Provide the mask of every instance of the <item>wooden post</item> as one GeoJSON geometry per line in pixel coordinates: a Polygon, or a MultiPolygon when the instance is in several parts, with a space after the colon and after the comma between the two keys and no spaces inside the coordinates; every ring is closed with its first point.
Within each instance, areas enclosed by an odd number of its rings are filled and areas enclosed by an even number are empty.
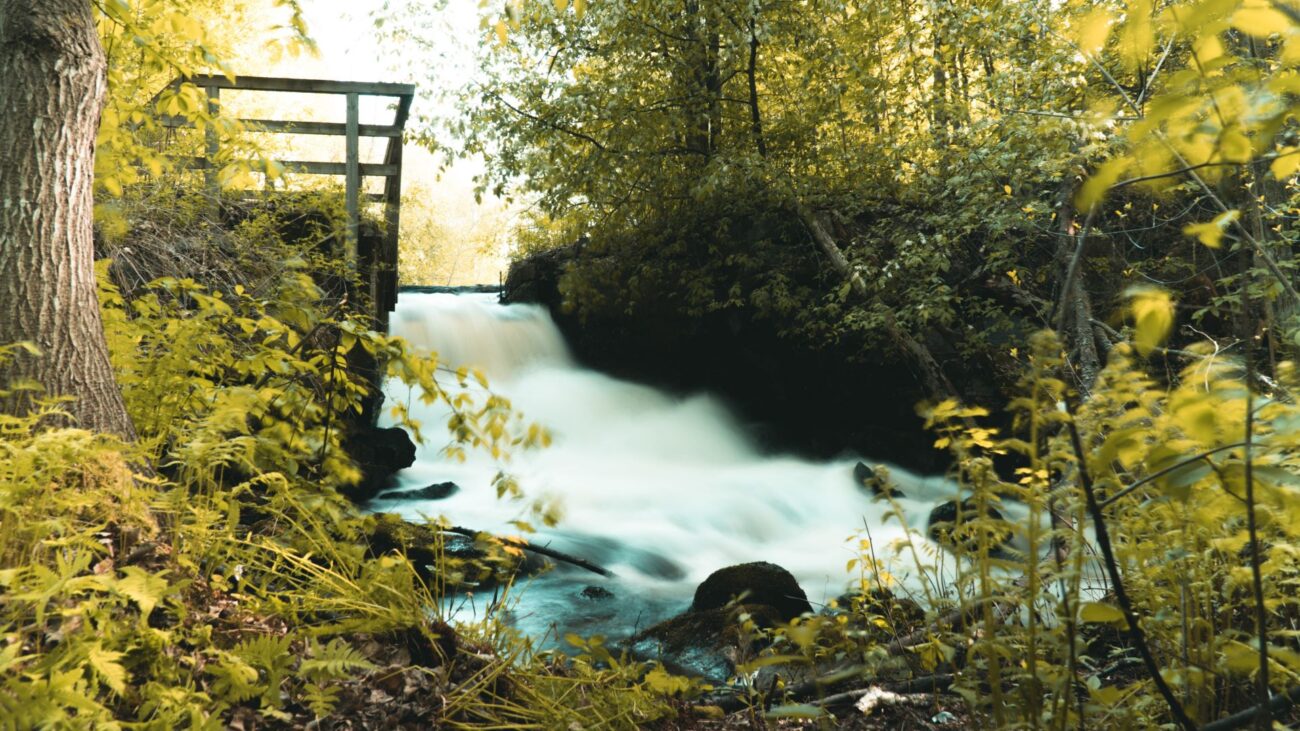
{"type": "Polygon", "coordinates": [[[396,171],[387,177],[385,187],[385,209],[386,229],[384,241],[384,249],[379,259],[383,268],[377,280],[378,284],[375,301],[376,305],[384,315],[382,319],[386,322],[386,313],[394,307],[397,288],[397,257],[399,238],[402,177],[401,172],[403,148],[403,140],[399,137],[390,141],[387,162],[396,166],[396,171]]]}
{"type": "Polygon", "coordinates": [[[219,113],[220,87],[208,86],[206,90],[209,120],[206,126],[205,133],[206,145],[204,174],[206,187],[214,215],[219,213],[220,199],[220,188],[216,160],[219,154],[219,133],[216,127],[216,118],[219,113]]]}
{"type": "Polygon", "coordinates": [[[355,91],[346,95],[347,112],[346,129],[346,194],[348,250],[347,254],[349,261],[354,268],[358,265],[359,219],[359,204],[361,183],[359,153],[359,95],[355,91]]]}

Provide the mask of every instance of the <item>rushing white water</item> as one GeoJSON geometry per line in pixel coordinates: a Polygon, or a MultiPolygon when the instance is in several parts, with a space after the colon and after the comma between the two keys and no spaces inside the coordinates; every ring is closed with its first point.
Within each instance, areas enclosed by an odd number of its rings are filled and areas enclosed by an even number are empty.
{"type": "MultiPolygon", "coordinates": [[[[593,574],[567,570],[540,579],[523,593],[518,622],[534,635],[552,621],[569,631],[623,633],[684,608],[698,583],[714,570],[733,564],[763,559],[791,570],[815,604],[841,595],[850,579],[845,563],[856,556],[859,538],[870,534],[877,559],[888,562],[909,526],[922,561],[932,561],[936,550],[922,538],[930,509],[955,493],[951,483],[890,470],[905,497],[897,501],[904,519],[886,516],[892,506],[872,499],[853,479],[854,459],[822,463],[760,453],[722,404],[706,394],[680,398],[576,366],[546,311],[536,306],[496,304],[494,295],[405,294],[400,298],[390,329],[424,350],[438,353],[440,364],[481,366],[493,392],[506,396],[527,420],[546,425],[555,437],[550,448],[514,452],[504,466],[485,454],[471,452],[463,464],[441,455],[442,441],[421,446],[416,465],[398,475],[403,488],[451,480],[462,490],[438,502],[391,501],[377,507],[410,515],[446,515],[456,524],[483,530],[517,532],[507,522],[521,516],[522,504],[497,499],[490,481],[501,468],[515,475],[528,497],[557,499],[564,508],[560,526],[531,539],[609,567],[618,577],[613,584],[593,574]],[[620,609],[596,611],[576,593],[588,584],[607,585],[618,595],[620,609]]],[[[449,413],[409,399],[410,408],[434,437],[449,413]]],[[[914,557],[906,551],[890,565],[903,587],[918,592],[914,557]]],[[[404,389],[390,388],[390,398],[408,400],[404,389]]]]}

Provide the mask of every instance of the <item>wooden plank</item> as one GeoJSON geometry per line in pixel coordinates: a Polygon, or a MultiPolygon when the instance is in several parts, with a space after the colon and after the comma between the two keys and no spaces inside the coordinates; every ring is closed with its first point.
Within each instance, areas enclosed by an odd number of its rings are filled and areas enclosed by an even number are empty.
{"type": "Polygon", "coordinates": [[[351,260],[356,264],[358,251],[360,214],[359,199],[361,184],[359,141],[359,94],[350,92],[346,98],[347,119],[346,124],[346,202],[348,235],[351,260]]]}
{"type": "MultiPolygon", "coordinates": [[[[250,131],[290,134],[343,136],[347,135],[347,125],[343,123],[313,122],[284,120],[255,119],[241,119],[250,131]]],[[[358,133],[361,137],[384,138],[401,138],[403,131],[400,127],[388,125],[367,125],[363,124],[358,126],[358,133]]]]}
{"type": "MultiPolygon", "coordinates": [[[[347,131],[345,123],[314,122],[304,121],[259,119],[239,119],[249,131],[255,132],[331,136],[345,136],[347,131]]],[[[403,133],[403,129],[390,125],[369,125],[363,124],[358,127],[360,137],[379,138],[399,138],[403,133]]],[[[180,129],[191,129],[196,126],[193,122],[183,117],[164,116],[159,121],[164,128],[180,129]]]]}
{"type": "MultiPolygon", "coordinates": [[[[201,87],[232,89],[251,91],[274,91],[300,93],[339,94],[357,94],[371,96],[413,96],[415,92],[414,84],[370,82],[357,82],[279,77],[239,76],[233,82],[223,75],[195,75],[187,81],[201,87]]],[[[188,80],[182,79],[177,84],[188,80]]]]}
{"type": "MultiPolygon", "coordinates": [[[[347,163],[331,162],[286,160],[278,162],[285,166],[287,173],[347,176],[347,163]]],[[[360,163],[359,170],[361,177],[389,177],[398,171],[398,166],[373,163],[360,163]]],[[[177,160],[187,169],[200,170],[207,169],[209,165],[205,158],[187,157],[178,157],[177,160]]]]}

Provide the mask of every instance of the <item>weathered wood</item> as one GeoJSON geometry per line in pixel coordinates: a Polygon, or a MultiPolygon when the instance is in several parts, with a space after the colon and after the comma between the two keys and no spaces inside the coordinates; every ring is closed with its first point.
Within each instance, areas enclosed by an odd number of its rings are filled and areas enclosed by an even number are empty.
{"type": "MultiPolygon", "coordinates": [[[[278,162],[285,166],[287,173],[343,176],[347,175],[347,163],[331,162],[284,160],[278,162]]],[[[361,177],[389,177],[397,172],[397,166],[372,163],[360,163],[358,167],[361,177]]],[[[187,169],[200,170],[215,168],[206,158],[194,157],[180,157],[176,159],[187,169]]],[[[370,199],[379,202],[387,201],[382,194],[372,194],[378,197],[370,199]]]]}
{"type": "MultiPolygon", "coordinates": [[[[219,112],[220,100],[220,88],[210,87],[206,89],[207,101],[207,109],[210,119],[205,129],[206,157],[210,160],[215,160],[219,154],[220,144],[218,131],[213,121],[219,112]]],[[[205,185],[213,206],[217,205],[219,201],[220,188],[216,170],[213,165],[205,169],[205,185]]]]}
{"type": "MultiPolygon", "coordinates": [[[[266,133],[341,136],[345,138],[345,160],[341,162],[310,160],[280,160],[287,173],[341,176],[345,178],[347,221],[347,258],[351,265],[359,269],[374,304],[376,327],[386,327],[387,313],[395,306],[397,291],[397,261],[400,220],[402,148],[404,129],[409,115],[415,88],[413,84],[403,84],[246,76],[233,78],[217,75],[199,75],[173,81],[170,89],[189,83],[204,89],[210,100],[210,110],[215,117],[219,110],[216,103],[222,89],[346,95],[346,121],[342,123],[253,118],[240,120],[249,130],[266,133]],[[370,250],[360,251],[360,215],[362,202],[383,203],[386,234],[370,250]],[[393,123],[388,125],[364,125],[360,123],[360,96],[389,96],[398,99],[393,123]],[[361,137],[388,139],[382,163],[361,163],[359,141],[361,137]],[[361,188],[366,177],[386,178],[383,193],[368,193],[361,188]]],[[[220,152],[216,129],[210,124],[206,131],[207,145],[204,157],[187,157],[177,160],[183,167],[205,171],[205,178],[215,200],[219,193],[215,162],[220,152]]],[[[168,128],[194,128],[194,122],[183,117],[161,116],[161,123],[168,128]]]]}
{"type": "Polygon", "coordinates": [[[347,232],[348,246],[348,254],[352,262],[357,262],[357,250],[360,220],[359,196],[361,183],[359,152],[359,94],[349,93],[346,98],[346,149],[345,156],[347,232]]]}
{"type": "MultiPolygon", "coordinates": [[[[241,118],[237,120],[249,131],[256,132],[326,136],[345,136],[347,132],[346,123],[265,119],[255,118],[241,118]]],[[[359,137],[380,138],[401,138],[403,129],[394,125],[373,125],[361,124],[358,128],[359,137]]],[[[160,119],[161,126],[172,129],[191,129],[195,127],[193,122],[183,117],[167,116],[160,119]]]]}
{"type": "Polygon", "coordinates": [[[199,74],[172,83],[176,85],[187,82],[205,88],[237,89],[247,91],[266,91],[329,94],[356,94],[372,96],[414,96],[415,85],[402,83],[360,82],[280,77],[238,76],[233,80],[223,75],[209,75],[199,74]]]}

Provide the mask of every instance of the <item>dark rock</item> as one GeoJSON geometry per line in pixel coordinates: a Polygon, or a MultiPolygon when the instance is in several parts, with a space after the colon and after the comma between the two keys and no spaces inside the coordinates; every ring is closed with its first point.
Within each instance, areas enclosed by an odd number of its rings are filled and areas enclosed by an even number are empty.
{"type": "Polygon", "coordinates": [[[727,606],[734,601],[750,605],[763,605],[773,608],[782,621],[787,621],[812,610],[805,593],[791,574],[782,567],[766,562],[754,562],[726,567],[714,572],[697,587],[690,611],[701,612],[727,606]]]}
{"type": "Polygon", "coordinates": [[[393,474],[412,465],[416,456],[416,447],[406,431],[397,427],[384,428],[371,427],[361,429],[345,440],[344,447],[356,462],[362,473],[362,479],[357,485],[344,489],[344,494],[356,503],[363,503],[373,498],[388,485],[393,474]]]}
{"type": "MultiPolygon", "coordinates": [[[[977,505],[973,498],[968,498],[960,504],[960,511],[956,500],[949,500],[932,509],[927,519],[927,533],[930,539],[948,548],[957,547],[958,541],[954,536],[954,532],[960,536],[960,547],[967,552],[977,550],[977,544],[972,530],[962,525],[978,516],[977,505]]],[[[999,525],[991,527],[990,543],[992,556],[1001,554],[1004,548],[1012,539],[1012,531],[1010,525],[996,508],[987,505],[985,516],[999,525]]]]}
{"type": "Polygon", "coordinates": [[[455,482],[443,482],[430,485],[424,488],[405,490],[389,490],[378,495],[378,499],[391,500],[441,500],[457,493],[461,489],[455,482]]]}
{"type": "Polygon", "coordinates": [[[614,594],[608,590],[599,586],[591,585],[584,588],[580,593],[581,596],[590,600],[605,600],[614,598],[614,594]]]}
{"type": "Polygon", "coordinates": [[[904,497],[902,491],[884,474],[859,461],[854,468],[854,478],[859,485],[870,491],[873,497],[887,497],[896,499],[904,497]]]}

